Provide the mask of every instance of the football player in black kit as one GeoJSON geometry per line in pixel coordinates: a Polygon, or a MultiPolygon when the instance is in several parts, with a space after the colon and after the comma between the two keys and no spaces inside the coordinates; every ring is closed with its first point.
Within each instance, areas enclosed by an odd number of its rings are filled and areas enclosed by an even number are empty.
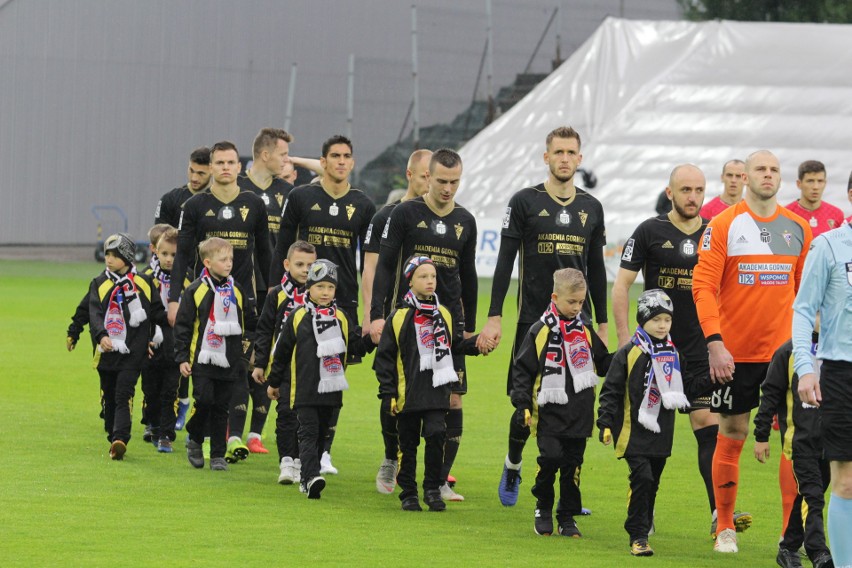
{"type": "MultiPolygon", "coordinates": [[[[429,191],[421,197],[405,201],[395,207],[383,232],[370,309],[371,332],[374,342],[380,337],[384,324],[383,313],[386,297],[392,297],[394,306],[407,292],[407,283],[401,274],[401,262],[413,255],[429,256],[435,265],[438,279],[436,293],[441,304],[449,309],[454,319],[453,328],[463,327],[465,339],[475,330],[478,284],[475,262],[477,230],[473,215],[453,200],[460,182],[462,164],[460,156],[452,150],[442,149],[434,152],[429,165],[429,191]]],[[[467,386],[464,357],[453,357],[460,381],[453,383],[449,410],[446,419],[446,435],[441,492],[442,499],[452,501],[464,500],[446,482],[458,451],[463,425],[462,398],[467,386]]]]}
{"type": "MultiPolygon", "coordinates": [[[[264,201],[267,213],[271,242],[270,247],[274,248],[280,225],[283,205],[292,186],[281,178],[285,165],[289,163],[289,144],[292,140],[292,136],[284,130],[273,128],[262,128],[254,139],[253,148],[253,162],[244,175],[239,176],[237,182],[241,190],[255,193],[264,201]]],[[[265,384],[258,384],[248,376],[245,388],[241,383],[234,388],[234,397],[229,420],[230,437],[242,439],[248,410],[249,392],[252,400],[252,416],[249,433],[246,444],[250,452],[265,454],[269,451],[263,446],[261,437],[270,405],[265,384]]],[[[267,284],[266,279],[268,275],[266,266],[255,264],[255,273],[258,311],[264,305],[267,289],[278,283],[267,284]]]]}
{"type": "MultiPolygon", "coordinates": [[[[319,183],[293,188],[285,202],[281,225],[271,265],[269,283],[278,284],[283,276],[283,261],[291,244],[298,239],[314,245],[318,258],[332,261],[338,268],[337,305],[345,312],[349,321],[358,322],[358,272],[356,262],[356,252],[361,245],[360,265],[363,266],[363,246],[370,222],[376,211],[375,205],[363,191],[350,187],[349,176],[354,166],[352,142],[344,136],[336,135],[323,142],[321,162],[324,173],[319,183]]],[[[336,474],[337,470],[331,463],[330,449],[335,435],[339,412],[339,406],[332,416],[321,462],[321,474],[336,474]]],[[[349,364],[360,361],[359,357],[350,357],[349,364]]]]}
{"type": "MultiPolygon", "coordinates": [[[[513,360],[531,324],[538,321],[549,304],[554,271],[570,267],[582,272],[588,283],[587,301],[583,305],[583,318],[589,325],[592,321],[590,307],[594,308],[598,334],[605,344],[608,340],[607,317],[607,284],[603,253],[606,238],[603,209],[599,201],[585,191],[574,186],[574,176],[582,160],[580,135],[572,128],[563,126],[553,130],[546,136],[546,149],[543,158],[549,169],[548,179],[540,184],[522,189],[513,195],[506,208],[497,263],[495,269],[488,320],[480,335],[480,349],[486,348],[483,342],[491,340],[495,343],[501,339],[502,310],[516,256],[520,253],[519,268],[518,317],[512,352],[513,360]]],[[[523,449],[530,434],[530,428],[513,419],[510,423],[508,455],[505,460],[498,493],[503,506],[513,506],[517,502],[523,449]]],[[[511,395],[511,365],[506,393],[511,395]]]]}
{"type": "MultiPolygon", "coordinates": [[[[364,261],[362,275],[362,298],[365,306],[364,329],[370,329],[370,309],[373,285],[381,244],[381,235],[393,209],[400,203],[424,195],[429,188],[429,164],[432,152],[426,149],[418,149],[411,154],[406,167],[406,176],[408,186],[403,197],[380,208],[371,221],[364,245],[364,261]]],[[[380,417],[385,455],[376,477],[376,486],[379,493],[392,494],[396,486],[399,457],[398,435],[396,415],[391,413],[390,399],[384,397],[380,409],[380,417]]],[[[381,318],[385,319],[392,309],[393,296],[387,296],[381,318]]]]}
{"type": "MultiPolygon", "coordinates": [[[[700,169],[690,163],[673,168],[666,192],[673,206],[670,212],[646,220],[639,225],[624,246],[620,267],[612,291],[612,301],[619,348],[627,343],[631,336],[628,319],[629,305],[629,290],[640,270],[644,275],[644,290],[658,288],[664,290],[674,303],[674,314],[670,336],[682,358],[684,390],[691,405],[687,410],[698,446],[698,466],[705,483],[711,514],[711,533],[715,533],[715,503],[712,480],[712,460],[715,449],[718,430],[718,415],[711,413],[709,403],[713,385],[710,378],[707,347],[698,319],[692,293],[692,273],[697,260],[698,244],[708,223],[698,215],[705,197],[705,177],[700,169]]],[[[739,513],[737,527],[745,527],[747,513],[739,513]]]]}
{"type": "Polygon", "coordinates": [[[154,224],[167,224],[177,228],[183,204],[191,197],[207,188],[210,182],[210,149],[206,147],[201,147],[196,149],[191,153],[187,173],[188,181],[186,185],[175,188],[164,194],[158,202],[155,212],[154,224]]]}

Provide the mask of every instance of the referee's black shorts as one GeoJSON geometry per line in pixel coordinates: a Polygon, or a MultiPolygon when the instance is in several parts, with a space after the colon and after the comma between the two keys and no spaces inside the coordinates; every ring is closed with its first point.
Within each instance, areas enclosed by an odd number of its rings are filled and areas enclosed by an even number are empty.
{"type": "Polygon", "coordinates": [[[821,364],[820,377],[820,388],[822,399],[820,406],[820,415],[822,426],[822,439],[825,458],[831,461],[852,461],[852,362],[825,360],[821,364]]]}

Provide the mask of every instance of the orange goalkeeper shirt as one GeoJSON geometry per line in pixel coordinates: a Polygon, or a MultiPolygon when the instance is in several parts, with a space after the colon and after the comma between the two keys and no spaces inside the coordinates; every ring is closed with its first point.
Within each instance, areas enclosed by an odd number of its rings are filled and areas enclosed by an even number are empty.
{"type": "Polygon", "coordinates": [[[769,362],[776,349],[792,336],[792,306],[800,280],[805,257],[812,241],[811,229],[803,219],[779,205],[772,216],[764,218],[756,216],[743,200],[712,219],[703,235],[693,276],[693,295],[700,324],[707,340],[719,335],[736,362],[769,362]]]}

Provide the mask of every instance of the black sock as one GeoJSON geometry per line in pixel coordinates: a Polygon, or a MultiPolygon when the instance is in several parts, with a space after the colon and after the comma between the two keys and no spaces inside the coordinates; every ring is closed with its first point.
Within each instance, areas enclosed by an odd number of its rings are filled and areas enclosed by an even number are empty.
{"type": "Polygon", "coordinates": [[[329,422],[327,434],[324,444],[324,452],[331,453],[331,448],[333,443],[340,414],[341,408],[340,406],[334,408],[329,422]]]}
{"type": "Polygon", "coordinates": [[[446,416],[446,437],[444,447],[444,461],[441,472],[441,479],[446,480],[452,468],[458,452],[463,429],[463,408],[448,410],[446,416]]]}
{"type": "Polygon", "coordinates": [[[508,458],[511,463],[516,464],[521,463],[523,451],[530,435],[530,431],[529,427],[525,427],[520,425],[513,414],[512,418],[510,422],[508,452],[508,458]]]}
{"type": "Polygon", "coordinates": [[[266,393],[266,386],[253,382],[251,390],[251,397],[253,405],[250,427],[250,432],[262,434],[264,429],[271,403],[266,393]]]}
{"type": "Polygon", "coordinates": [[[716,509],[712,478],[712,464],[713,456],[715,451],[718,432],[718,425],[712,425],[700,429],[693,432],[697,441],[698,449],[698,461],[699,471],[704,481],[706,490],[708,496],[711,513],[716,509]]]}

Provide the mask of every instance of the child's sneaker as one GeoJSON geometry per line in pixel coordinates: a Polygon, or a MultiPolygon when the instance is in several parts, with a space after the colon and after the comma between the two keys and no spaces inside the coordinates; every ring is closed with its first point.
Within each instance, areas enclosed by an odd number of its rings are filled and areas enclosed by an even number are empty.
{"type": "Polygon", "coordinates": [[[298,458],[294,458],[294,471],[295,469],[294,478],[294,483],[301,484],[301,460],[298,458]]]}
{"type": "Polygon", "coordinates": [[[150,443],[153,441],[156,442],[153,437],[153,430],[151,426],[150,425],[146,425],[143,434],[143,441],[150,443]]]}
{"type": "Polygon", "coordinates": [[[420,504],[418,496],[412,496],[403,500],[401,506],[402,510],[407,511],[421,511],[423,510],[420,504]]]}
{"type": "Polygon", "coordinates": [[[652,556],[654,553],[647,540],[643,539],[639,539],[631,542],[631,554],[634,556],[652,556]]]}
{"type": "Polygon", "coordinates": [[[189,403],[178,402],[177,407],[175,429],[179,431],[184,428],[189,407],[189,403]]]}
{"type": "Polygon", "coordinates": [[[190,464],[195,468],[203,468],[205,460],[202,445],[196,442],[191,439],[187,438],[186,443],[187,458],[190,464]]]}
{"type": "Polygon", "coordinates": [[[442,497],[442,491],[432,489],[425,492],[424,496],[424,500],[430,511],[440,512],[446,510],[446,505],[442,497]]]}
{"type": "Polygon", "coordinates": [[[441,498],[445,501],[450,501],[459,502],[464,501],[464,497],[453,490],[447,482],[440,487],[440,494],[441,498]]]}
{"type": "Polygon", "coordinates": [[[112,460],[122,460],[126,452],[126,443],[120,440],[116,440],[111,443],[109,454],[112,460]]]}
{"type": "Polygon", "coordinates": [[[228,441],[225,457],[226,462],[231,463],[235,463],[248,457],[249,453],[248,447],[244,444],[240,438],[234,437],[228,441]]]}
{"type": "MultiPolygon", "coordinates": [[[[776,563],[783,568],[802,568],[802,563],[798,552],[781,547],[780,546],[776,558],[776,563]]],[[[817,566],[816,561],[812,565],[817,566]]]]}
{"type": "Polygon", "coordinates": [[[307,499],[320,499],[321,493],[325,487],[326,483],[323,477],[317,476],[308,481],[305,487],[307,494],[307,499]]]}
{"type": "Polygon", "coordinates": [[[553,512],[541,509],[536,509],[534,516],[534,529],[535,533],[541,536],[548,536],[552,535],[553,531],[552,513],[553,512]]]}
{"type": "Polygon", "coordinates": [[[323,452],[320,462],[320,473],[323,474],[338,475],[338,469],[332,465],[331,457],[329,452],[323,452]]]}
{"type": "Polygon", "coordinates": [[[714,547],[714,551],[722,553],[738,553],[737,538],[736,533],[734,529],[725,529],[718,533],[714,547]]]}
{"type": "Polygon", "coordinates": [[[814,568],[834,568],[833,560],[830,551],[822,551],[813,558],[812,563],[814,568]]]}
{"type": "Polygon", "coordinates": [[[280,466],[280,474],[278,478],[278,483],[284,485],[290,485],[298,482],[298,475],[296,471],[293,458],[286,456],[281,459],[280,466]]]}
{"type": "Polygon", "coordinates": [[[519,492],[519,485],[521,481],[520,471],[521,469],[521,464],[511,464],[507,456],[505,461],[503,470],[498,488],[498,493],[501,504],[505,506],[513,506],[517,503],[519,492]]]}
{"type": "Polygon", "coordinates": [[[579,538],[582,536],[573,518],[569,518],[559,522],[558,527],[558,531],[559,535],[566,537],[579,538]]]}
{"type": "Polygon", "coordinates": [[[221,457],[217,457],[210,460],[210,469],[214,471],[228,471],[228,465],[226,459],[221,457]]]}
{"type": "Polygon", "coordinates": [[[263,454],[268,454],[269,450],[263,446],[261,438],[257,437],[250,437],[246,445],[250,453],[263,454]]]}
{"type": "Polygon", "coordinates": [[[378,492],[384,494],[392,494],[397,484],[396,478],[398,471],[398,461],[390,459],[385,459],[379,469],[376,478],[376,487],[378,492]]]}
{"type": "Polygon", "coordinates": [[[161,438],[157,444],[157,451],[161,453],[172,453],[173,451],[172,441],[167,438],[161,438]]]}

